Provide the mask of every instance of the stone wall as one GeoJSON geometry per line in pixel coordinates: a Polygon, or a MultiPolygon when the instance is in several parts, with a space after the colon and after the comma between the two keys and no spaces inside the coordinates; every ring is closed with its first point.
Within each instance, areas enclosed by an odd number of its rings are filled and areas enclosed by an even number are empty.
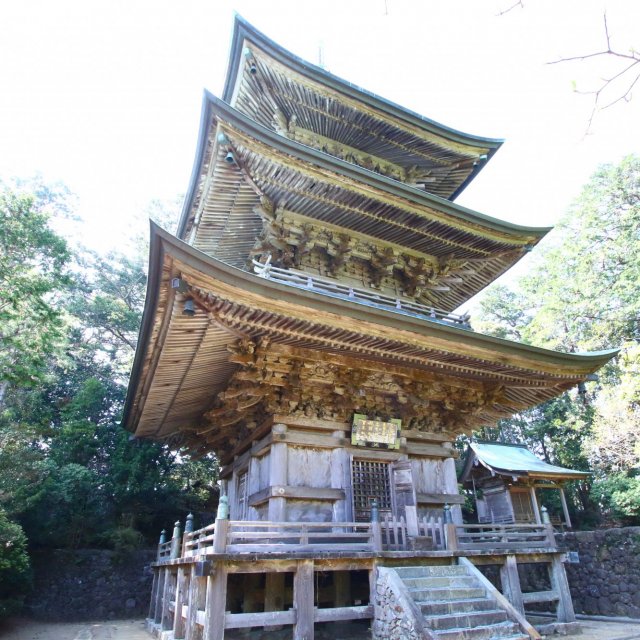
{"type": "Polygon", "coordinates": [[[573,532],[556,535],[556,539],[563,549],[579,552],[580,563],[575,564],[565,563],[571,592],[576,612],[586,614],[640,618],[640,527],[627,527],[585,532],[573,532]]]}
{"type": "Polygon", "coordinates": [[[34,588],[26,602],[26,614],[40,620],[59,621],[77,621],[115,619],[133,617],[143,617],[148,614],[152,579],[150,563],[155,560],[155,551],[138,551],[124,555],[105,550],[81,550],[73,551],[61,550],[42,554],[32,554],[32,561],[34,572],[34,588]]]}
{"type": "MultiPolygon", "coordinates": [[[[556,534],[556,541],[562,551],[578,551],[579,563],[564,563],[575,611],[580,614],[629,617],[640,619],[640,526],[593,531],[556,534]]],[[[524,592],[543,591],[551,589],[548,569],[544,563],[518,565],[521,587],[524,592]]],[[[478,568],[501,590],[499,566],[482,566],[478,568]]],[[[528,605],[529,610],[549,610],[549,604],[528,605]]]]}
{"type": "Polygon", "coordinates": [[[406,589],[394,570],[383,568],[378,568],[378,578],[376,584],[376,592],[373,599],[374,607],[374,618],[372,626],[372,638],[379,640],[423,640],[434,637],[424,628],[422,616],[414,601],[406,594],[406,589]]]}

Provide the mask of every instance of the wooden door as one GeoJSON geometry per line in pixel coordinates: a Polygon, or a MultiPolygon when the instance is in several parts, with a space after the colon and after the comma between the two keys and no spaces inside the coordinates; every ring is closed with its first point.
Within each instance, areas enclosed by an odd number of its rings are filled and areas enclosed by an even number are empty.
{"type": "Polygon", "coordinates": [[[370,522],[371,503],[375,498],[382,518],[385,514],[390,514],[392,510],[391,483],[389,462],[369,460],[358,458],[352,458],[351,465],[353,517],[355,522],[370,522]]]}

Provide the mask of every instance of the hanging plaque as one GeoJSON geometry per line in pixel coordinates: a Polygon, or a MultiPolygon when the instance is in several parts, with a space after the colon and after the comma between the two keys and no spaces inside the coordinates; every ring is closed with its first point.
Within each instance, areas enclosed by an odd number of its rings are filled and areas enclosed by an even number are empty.
{"type": "Polygon", "coordinates": [[[399,449],[400,443],[401,419],[392,419],[388,421],[384,421],[379,419],[368,419],[367,415],[359,414],[354,414],[352,429],[352,444],[358,446],[363,446],[376,448],[395,449],[399,449]]]}

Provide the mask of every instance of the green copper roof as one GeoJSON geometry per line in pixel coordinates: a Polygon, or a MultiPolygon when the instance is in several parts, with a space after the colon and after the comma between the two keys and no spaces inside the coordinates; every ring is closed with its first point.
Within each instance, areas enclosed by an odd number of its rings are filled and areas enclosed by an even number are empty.
{"type": "Polygon", "coordinates": [[[538,476],[554,476],[577,477],[589,475],[588,473],[561,467],[544,462],[522,445],[513,445],[471,442],[470,447],[481,462],[495,471],[502,472],[512,472],[516,474],[530,474],[538,476]]]}

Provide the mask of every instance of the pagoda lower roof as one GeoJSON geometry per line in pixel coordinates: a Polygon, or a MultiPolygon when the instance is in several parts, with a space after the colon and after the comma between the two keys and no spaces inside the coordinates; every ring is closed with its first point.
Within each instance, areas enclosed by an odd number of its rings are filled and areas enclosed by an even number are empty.
{"type": "Polygon", "coordinates": [[[322,359],[336,367],[347,362],[349,378],[355,370],[383,370],[395,385],[419,383],[425,394],[433,393],[443,412],[450,404],[467,413],[463,430],[469,428],[469,415],[477,427],[559,395],[605,364],[616,351],[588,354],[566,354],[513,343],[438,322],[369,307],[272,282],[230,266],[191,247],[154,225],[151,234],[149,284],[141,331],[125,407],[124,425],[138,436],[160,439],[198,437],[214,451],[226,451],[257,394],[250,391],[245,401],[213,410],[224,419],[209,421],[203,429],[204,415],[220,404],[220,399],[242,360],[231,356],[237,341],[251,341],[262,349],[303,359],[322,359]],[[185,315],[182,311],[187,297],[195,301],[195,315],[185,315]],[[465,398],[464,405],[456,405],[458,395],[465,398]]]}
{"type": "Polygon", "coordinates": [[[447,127],[367,91],[297,57],[271,40],[238,16],[235,23],[229,64],[223,99],[253,119],[267,127],[274,128],[274,111],[287,122],[279,124],[285,127],[294,120],[295,127],[362,151],[404,170],[416,171],[426,177],[425,190],[448,199],[453,199],[464,189],[501,145],[502,140],[471,135],[447,127]]]}
{"type": "Polygon", "coordinates": [[[512,224],[479,213],[298,143],[261,126],[213,96],[205,94],[199,150],[178,233],[203,251],[240,268],[247,260],[263,225],[256,210],[265,196],[274,206],[300,217],[301,222],[315,222],[393,246],[398,250],[433,260],[451,260],[465,263],[468,277],[447,287],[438,297],[436,305],[448,311],[457,308],[512,266],[550,230],[512,224]],[[233,162],[225,160],[230,151],[233,162]]]}

